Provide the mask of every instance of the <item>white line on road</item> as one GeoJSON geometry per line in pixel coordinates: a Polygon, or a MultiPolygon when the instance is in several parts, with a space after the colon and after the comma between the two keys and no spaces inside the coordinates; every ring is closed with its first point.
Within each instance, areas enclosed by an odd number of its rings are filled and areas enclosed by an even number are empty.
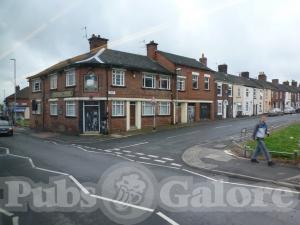
{"type": "Polygon", "coordinates": [[[156,160],[158,159],[154,160],[155,162],[166,163],[166,161],[160,160],[156,160]]]}
{"type": "Polygon", "coordinates": [[[217,129],[223,128],[232,127],[234,125],[224,125],[226,126],[222,126],[214,127],[217,129]]]}
{"type": "Polygon", "coordinates": [[[127,150],[123,150],[123,152],[127,153],[131,153],[132,151],[127,150]]]}
{"type": "Polygon", "coordinates": [[[88,195],[89,194],[91,193],[76,179],[71,175],[67,176],[81,189],[84,193],[88,195]]]}
{"type": "Polygon", "coordinates": [[[182,165],[174,163],[171,163],[172,166],[182,167],[182,165]]]}
{"type": "Polygon", "coordinates": [[[144,155],[146,154],[137,152],[135,154],[140,155],[144,155]]]}
{"type": "Polygon", "coordinates": [[[152,160],[150,158],[146,157],[138,157],[141,159],[148,160],[152,160]]]}
{"type": "Polygon", "coordinates": [[[14,215],[14,214],[9,212],[6,210],[2,208],[0,208],[0,213],[5,215],[6,216],[10,217],[14,215]]]}
{"type": "Polygon", "coordinates": [[[214,181],[216,182],[217,180],[213,178],[200,174],[189,170],[183,169],[181,170],[191,174],[205,178],[209,180],[214,181]]]}
{"type": "Polygon", "coordinates": [[[5,147],[0,147],[0,148],[5,150],[5,154],[9,154],[9,149],[5,147]]]}
{"type": "Polygon", "coordinates": [[[14,216],[14,213],[9,212],[6,210],[2,208],[0,208],[0,214],[3,214],[8,217],[11,217],[12,221],[12,225],[18,225],[19,223],[19,218],[18,216],[14,216]]]}
{"type": "Polygon", "coordinates": [[[164,157],[162,157],[163,160],[172,161],[173,161],[175,160],[170,158],[164,157]]]}
{"type": "Polygon", "coordinates": [[[142,143],[138,143],[126,146],[118,147],[121,149],[133,147],[146,144],[150,143],[148,142],[140,142],[142,143]]]}
{"type": "Polygon", "coordinates": [[[127,154],[128,155],[124,155],[128,157],[133,157],[133,158],[137,156],[133,155],[127,154]]]}
{"type": "Polygon", "coordinates": [[[153,155],[147,155],[148,157],[155,158],[159,158],[159,156],[153,155]]]}
{"type": "Polygon", "coordinates": [[[109,150],[103,150],[106,152],[110,152],[111,153],[113,151],[109,150]]]}

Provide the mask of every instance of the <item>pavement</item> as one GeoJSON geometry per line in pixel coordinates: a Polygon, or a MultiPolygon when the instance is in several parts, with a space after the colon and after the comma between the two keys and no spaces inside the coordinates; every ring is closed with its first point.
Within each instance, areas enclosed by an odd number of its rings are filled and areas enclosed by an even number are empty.
{"type": "MultiPolygon", "coordinates": [[[[42,132],[35,132],[25,129],[18,129],[13,137],[0,137],[0,178],[5,180],[11,178],[25,178],[30,180],[36,185],[43,184],[48,187],[50,181],[57,177],[62,177],[73,189],[83,192],[86,200],[87,196],[97,200],[100,206],[107,202],[116,205],[120,210],[123,202],[117,201],[119,195],[115,186],[110,186],[117,178],[116,174],[107,177],[107,172],[116,167],[121,168],[122,163],[129,163],[134,169],[135,173],[146,170],[154,180],[153,181],[155,192],[143,194],[141,199],[157,198],[159,203],[156,207],[137,203],[126,207],[131,209],[150,210],[151,214],[143,220],[135,223],[125,222],[126,218],[114,220],[109,213],[101,208],[87,212],[67,211],[58,210],[49,212],[34,210],[20,211],[8,208],[3,205],[3,189],[1,195],[1,179],[0,183],[0,225],[9,223],[3,222],[13,218],[20,220],[18,225],[48,225],[52,224],[77,225],[104,224],[108,225],[127,224],[141,224],[150,225],[154,224],[221,225],[254,225],[259,224],[286,225],[295,225],[300,223],[300,209],[299,192],[291,187],[289,192],[283,191],[282,186],[275,183],[262,182],[221,174],[214,173],[186,165],[182,155],[196,146],[204,147],[210,153],[204,162],[209,165],[210,170],[218,169],[216,161],[225,162],[233,159],[227,155],[219,156],[214,150],[223,152],[225,148],[223,144],[239,138],[241,129],[246,128],[252,129],[258,118],[247,118],[239,120],[228,120],[197,124],[176,129],[166,129],[127,136],[72,136],[42,132]],[[247,205],[235,206],[228,203],[233,200],[237,203],[255,199],[255,196],[239,196],[237,200],[232,194],[239,187],[244,192],[250,193],[270,191],[271,196],[264,195],[261,200],[264,204],[264,208],[251,207],[247,205]],[[213,196],[212,200],[224,192],[226,201],[225,207],[199,205],[197,202],[201,202],[201,196],[199,187],[207,187],[213,196]],[[170,192],[171,205],[165,206],[162,202],[168,195],[161,192],[161,188],[167,181],[175,179],[187,186],[173,188],[170,192]],[[103,182],[104,193],[91,194],[87,189],[91,184],[97,184],[104,178],[111,178],[110,182],[103,182]],[[290,193],[289,199],[295,204],[284,207],[278,206],[272,199],[280,199],[282,193],[290,193]],[[222,185],[222,191],[212,188],[215,184],[222,185]],[[182,208],[179,203],[188,206],[182,208]]],[[[276,126],[300,120],[300,115],[288,116],[269,119],[269,125],[276,126]]],[[[268,169],[266,165],[262,164],[252,166],[268,169]]],[[[118,172],[128,175],[126,170],[118,172]]],[[[286,174],[289,178],[295,174],[286,174]]]]}

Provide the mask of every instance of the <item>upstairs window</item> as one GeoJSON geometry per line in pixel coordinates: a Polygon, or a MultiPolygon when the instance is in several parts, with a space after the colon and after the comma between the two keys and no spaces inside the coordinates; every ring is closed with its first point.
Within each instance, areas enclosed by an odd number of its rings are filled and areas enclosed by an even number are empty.
{"type": "Polygon", "coordinates": [[[177,90],[181,91],[185,91],[185,77],[179,77],[178,75],[177,80],[177,90]]]}
{"type": "Polygon", "coordinates": [[[241,90],[242,89],[238,88],[238,97],[241,97],[241,90]]]}
{"type": "Polygon", "coordinates": [[[160,76],[159,85],[160,83],[160,89],[163,89],[170,90],[170,77],[168,76],[160,76]]]}
{"type": "Polygon", "coordinates": [[[115,86],[125,86],[125,70],[115,69],[113,69],[112,72],[112,85],[115,86]]]}
{"type": "Polygon", "coordinates": [[[50,89],[57,89],[57,78],[58,78],[56,74],[52,74],[54,75],[50,75],[50,89]]]}
{"type": "Polygon", "coordinates": [[[37,80],[33,80],[32,83],[32,91],[35,92],[41,91],[41,80],[39,79],[35,79],[37,80]]]}
{"type": "MultiPolygon", "coordinates": [[[[246,92],[246,97],[249,97],[249,89],[247,87],[246,92]]],[[[247,111],[248,111],[248,110],[247,109],[247,111]]]]}
{"type": "Polygon", "coordinates": [[[156,81],[155,83],[156,77],[157,76],[149,74],[145,74],[143,77],[143,87],[146,88],[155,88],[156,86],[156,81]]]}
{"type": "Polygon", "coordinates": [[[193,89],[198,89],[199,85],[199,73],[197,73],[193,72],[192,75],[192,83],[193,89]]]}
{"type": "Polygon", "coordinates": [[[66,86],[68,87],[75,86],[76,84],[75,69],[70,69],[66,71],[66,86]]]}
{"type": "Polygon", "coordinates": [[[217,96],[222,96],[222,83],[217,83],[217,96]]]}
{"type": "Polygon", "coordinates": [[[98,89],[98,81],[97,77],[94,73],[90,73],[84,76],[84,87],[85,91],[90,92],[97,91],[98,89]]]}
{"type": "MultiPolygon", "coordinates": [[[[253,98],[256,99],[256,89],[254,87],[253,92],[253,98]]],[[[248,96],[247,95],[247,97],[248,97],[248,96]]]]}
{"type": "Polygon", "coordinates": [[[231,97],[232,97],[232,85],[230,83],[228,86],[228,96],[231,97]]]}
{"type": "Polygon", "coordinates": [[[210,76],[209,75],[205,75],[204,80],[204,89],[206,90],[210,90],[210,76]]]}

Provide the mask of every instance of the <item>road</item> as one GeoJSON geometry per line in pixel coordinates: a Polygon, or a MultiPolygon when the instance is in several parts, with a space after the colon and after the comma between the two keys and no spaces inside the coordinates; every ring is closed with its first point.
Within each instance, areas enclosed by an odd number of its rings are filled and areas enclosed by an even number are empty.
{"type": "MultiPolygon", "coordinates": [[[[258,118],[245,118],[247,119],[219,121],[182,128],[166,130],[123,138],[100,139],[85,137],[78,138],[67,136],[56,137],[46,140],[34,137],[26,131],[18,131],[14,137],[0,137],[0,168],[2,191],[1,198],[6,200],[7,192],[4,182],[13,179],[26,181],[32,185],[32,194],[19,198],[30,206],[22,213],[19,208],[8,208],[4,206],[4,201],[0,202],[0,222],[8,224],[12,217],[19,220],[18,224],[75,224],[201,224],[244,224],[298,224],[300,220],[300,208],[297,191],[289,190],[283,192],[281,187],[277,187],[262,183],[256,184],[245,180],[231,179],[204,173],[188,167],[181,161],[181,156],[185,149],[195,145],[211,143],[222,143],[239,137],[242,128],[253,128],[258,118]],[[82,205],[68,208],[51,207],[50,200],[45,197],[44,202],[39,197],[38,187],[48,188],[53,186],[54,180],[59,181],[65,181],[68,187],[74,187],[73,193],[79,193],[86,202],[97,202],[86,210],[82,205]],[[224,204],[218,204],[216,200],[220,195],[225,200],[224,204]],[[293,204],[283,207],[278,199],[283,199],[284,204],[288,202],[293,204]],[[262,207],[255,203],[259,195],[261,199],[262,207]],[[207,205],[209,201],[209,196],[216,205],[207,205]],[[135,179],[139,187],[129,184],[135,179]],[[1,214],[1,208],[6,212],[1,214]],[[167,189],[168,185],[174,189],[167,189]],[[8,217],[7,213],[13,213],[8,217]]],[[[269,125],[276,126],[299,120],[300,115],[289,115],[289,116],[269,118],[269,125]]],[[[58,195],[54,197],[57,203],[62,196],[58,195]]]]}

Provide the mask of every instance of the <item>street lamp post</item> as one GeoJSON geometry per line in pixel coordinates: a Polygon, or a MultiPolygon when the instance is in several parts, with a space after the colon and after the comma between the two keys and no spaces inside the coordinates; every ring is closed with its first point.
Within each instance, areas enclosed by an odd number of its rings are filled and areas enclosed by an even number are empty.
{"type": "Polygon", "coordinates": [[[14,112],[14,116],[13,120],[14,126],[16,122],[16,90],[17,92],[16,87],[16,60],[14,57],[13,59],[9,59],[12,60],[14,63],[14,92],[15,90],[14,95],[14,106],[13,108],[14,112]]]}
{"type": "Polygon", "coordinates": [[[179,123],[178,118],[179,120],[178,113],[178,97],[179,99],[178,94],[178,76],[179,76],[181,72],[181,68],[176,68],[176,87],[175,85],[176,91],[176,99],[175,110],[176,116],[175,121],[176,119],[175,124],[178,124],[179,123]]]}

